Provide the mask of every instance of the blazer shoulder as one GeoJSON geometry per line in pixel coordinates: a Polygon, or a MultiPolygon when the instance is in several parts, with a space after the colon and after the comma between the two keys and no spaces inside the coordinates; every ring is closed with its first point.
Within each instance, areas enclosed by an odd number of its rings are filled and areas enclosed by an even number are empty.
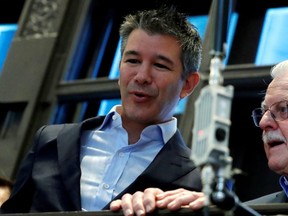
{"type": "Polygon", "coordinates": [[[34,137],[34,142],[37,143],[46,143],[51,141],[57,138],[57,137],[61,132],[64,128],[72,128],[79,124],[61,124],[49,125],[45,125],[38,129],[34,137]]]}
{"type": "Polygon", "coordinates": [[[81,130],[86,130],[93,129],[104,121],[104,116],[99,116],[88,119],[84,120],[83,122],[77,123],[54,124],[49,125],[45,125],[38,129],[38,130],[35,135],[34,140],[35,143],[49,143],[49,142],[54,140],[60,135],[66,135],[70,136],[72,134],[79,134],[81,130]]]}

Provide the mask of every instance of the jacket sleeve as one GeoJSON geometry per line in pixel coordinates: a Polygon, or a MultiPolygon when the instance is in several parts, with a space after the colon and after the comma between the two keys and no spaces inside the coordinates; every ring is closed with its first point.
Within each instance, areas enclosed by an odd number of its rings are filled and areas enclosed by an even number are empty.
{"type": "Polygon", "coordinates": [[[43,127],[38,130],[35,135],[33,145],[22,162],[20,168],[19,168],[16,180],[13,186],[13,189],[10,197],[1,207],[0,212],[3,213],[20,213],[29,212],[31,206],[33,195],[34,187],[32,179],[32,174],[33,166],[35,158],[35,154],[37,147],[39,138],[41,133],[45,127],[44,125],[43,127]]]}

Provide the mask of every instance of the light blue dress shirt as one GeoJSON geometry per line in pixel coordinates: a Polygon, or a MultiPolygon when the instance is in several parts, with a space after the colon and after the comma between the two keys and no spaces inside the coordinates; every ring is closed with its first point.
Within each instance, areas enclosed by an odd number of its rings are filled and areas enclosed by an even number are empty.
{"type": "Polygon", "coordinates": [[[116,111],[116,105],[110,111],[99,128],[91,131],[85,131],[81,137],[81,152],[80,156],[81,168],[81,203],[83,211],[95,211],[100,210],[104,207],[117,195],[135,180],[148,166],[167,141],[173,136],[177,129],[177,119],[175,118],[168,122],[156,125],[152,125],[147,127],[142,131],[140,139],[134,144],[128,145],[128,135],[126,131],[122,126],[121,116],[116,111]]]}

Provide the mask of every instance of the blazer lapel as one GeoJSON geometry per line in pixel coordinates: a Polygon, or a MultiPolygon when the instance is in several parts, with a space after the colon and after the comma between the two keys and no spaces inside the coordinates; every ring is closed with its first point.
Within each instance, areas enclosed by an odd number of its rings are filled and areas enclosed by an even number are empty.
{"type": "Polygon", "coordinates": [[[180,177],[188,173],[195,168],[194,164],[190,162],[190,151],[187,151],[187,148],[178,130],[173,137],[167,142],[155,158],[145,171],[144,171],[142,175],[153,176],[157,181],[161,180],[161,182],[166,183],[170,183],[174,181],[180,177]],[[169,166],[169,172],[167,169],[169,166]]]}
{"type": "Polygon", "coordinates": [[[64,183],[66,187],[66,191],[70,194],[71,201],[75,206],[77,210],[81,210],[80,187],[80,177],[81,175],[79,158],[80,150],[80,125],[74,124],[72,125],[68,124],[63,126],[64,127],[57,138],[58,148],[58,153],[60,172],[64,183]]]}
{"type": "MultiPolygon", "coordinates": [[[[125,193],[133,193],[136,191],[143,191],[149,187],[158,187],[162,188],[166,190],[172,189],[171,186],[174,181],[190,172],[195,168],[195,164],[191,162],[190,157],[190,150],[187,151],[187,147],[184,142],[178,130],[173,137],[168,141],[145,171],[127,188],[115,197],[115,199],[121,198],[125,193]]],[[[109,204],[104,208],[105,209],[109,208],[109,204]]]]}
{"type": "Polygon", "coordinates": [[[60,173],[65,184],[67,192],[70,194],[71,201],[75,206],[77,210],[81,210],[81,205],[80,182],[81,175],[80,162],[80,146],[81,144],[80,139],[81,135],[81,131],[87,129],[93,129],[99,125],[103,122],[104,116],[99,118],[95,118],[89,119],[79,124],[65,124],[58,137],[57,136],[58,150],[58,155],[59,161],[60,173]]]}

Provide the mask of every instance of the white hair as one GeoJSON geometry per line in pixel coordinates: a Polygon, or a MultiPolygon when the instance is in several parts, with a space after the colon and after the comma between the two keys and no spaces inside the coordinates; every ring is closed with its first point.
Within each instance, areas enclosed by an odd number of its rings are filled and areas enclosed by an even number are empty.
{"type": "Polygon", "coordinates": [[[271,72],[271,74],[270,72],[272,78],[274,79],[275,77],[279,76],[284,73],[287,72],[288,72],[288,60],[284,60],[286,61],[283,61],[279,63],[273,67],[272,66],[271,72]]]}

